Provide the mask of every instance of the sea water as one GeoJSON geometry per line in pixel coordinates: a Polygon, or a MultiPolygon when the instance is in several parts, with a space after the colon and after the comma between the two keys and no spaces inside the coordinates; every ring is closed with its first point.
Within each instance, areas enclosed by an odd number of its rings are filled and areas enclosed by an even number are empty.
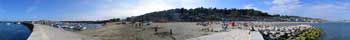
{"type": "Polygon", "coordinates": [[[323,31],[323,33],[319,39],[322,40],[350,40],[350,23],[348,22],[329,22],[325,23],[318,23],[312,24],[313,26],[321,28],[323,31]]]}
{"type": "Polygon", "coordinates": [[[25,25],[13,23],[0,23],[0,40],[26,40],[29,36],[31,32],[30,29],[25,26],[25,25]]]}

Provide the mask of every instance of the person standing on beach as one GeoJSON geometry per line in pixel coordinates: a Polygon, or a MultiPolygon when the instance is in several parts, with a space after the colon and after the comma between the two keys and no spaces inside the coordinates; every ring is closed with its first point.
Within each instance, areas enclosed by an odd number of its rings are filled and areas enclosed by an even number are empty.
{"type": "Polygon", "coordinates": [[[157,30],[161,28],[160,27],[159,25],[153,28],[154,29],[154,33],[155,32],[159,31],[157,30]]]}
{"type": "Polygon", "coordinates": [[[231,22],[230,24],[232,27],[235,26],[235,22],[231,22]]]}
{"type": "Polygon", "coordinates": [[[223,31],[227,31],[228,30],[227,27],[228,29],[228,24],[225,22],[223,22],[223,28],[222,26],[223,30],[223,31]]]}

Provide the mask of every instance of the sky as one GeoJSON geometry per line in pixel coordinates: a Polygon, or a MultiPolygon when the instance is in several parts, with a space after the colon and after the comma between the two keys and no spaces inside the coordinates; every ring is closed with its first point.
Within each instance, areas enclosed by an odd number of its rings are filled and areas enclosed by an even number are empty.
{"type": "Polygon", "coordinates": [[[18,21],[39,20],[43,20],[41,19],[50,20],[66,21],[77,20],[102,20],[114,18],[124,18],[132,16],[136,16],[151,12],[177,8],[187,8],[187,9],[200,7],[211,8],[231,8],[250,9],[254,9],[269,13],[270,14],[274,14],[287,15],[307,17],[315,18],[319,18],[333,21],[342,20],[350,20],[350,0],[0,0],[0,21],[18,21]]]}

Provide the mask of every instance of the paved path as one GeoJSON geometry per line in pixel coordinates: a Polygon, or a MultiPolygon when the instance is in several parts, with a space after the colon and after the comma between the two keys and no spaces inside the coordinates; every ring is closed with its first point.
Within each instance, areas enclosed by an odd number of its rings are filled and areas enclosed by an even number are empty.
{"type": "Polygon", "coordinates": [[[235,29],[229,32],[225,32],[213,34],[205,36],[203,36],[195,38],[187,39],[188,40],[263,40],[262,36],[261,35],[259,36],[260,33],[256,32],[252,32],[250,33],[254,35],[249,35],[249,30],[245,30],[235,29]]]}
{"type": "Polygon", "coordinates": [[[264,40],[264,39],[261,33],[260,33],[256,31],[255,32],[251,32],[250,36],[250,40],[264,40]]]}
{"type": "Polygon", "coordinates": [[[37,24],[34,24],[34,26],[33,31],[28,39],[29,40],[94,40],[94,39],[86,37],[86,36],[79,35],[79,34],[68,31],[62,30],[64,29],[55,28],[50,26],[37,24]]]}

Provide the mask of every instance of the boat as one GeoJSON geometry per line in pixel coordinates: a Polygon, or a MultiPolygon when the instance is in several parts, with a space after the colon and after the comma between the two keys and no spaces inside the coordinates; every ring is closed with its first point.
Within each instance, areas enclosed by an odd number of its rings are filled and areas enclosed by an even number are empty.
{"type": "Polygon", "coordinates": [[[21,24],[21,22],[17,22],[16,24],[21,24]]]}
{"type": "Polygon", "coordinates": [[[7,25],[11,25],[11,23],[6,23],[7,25]]]}

